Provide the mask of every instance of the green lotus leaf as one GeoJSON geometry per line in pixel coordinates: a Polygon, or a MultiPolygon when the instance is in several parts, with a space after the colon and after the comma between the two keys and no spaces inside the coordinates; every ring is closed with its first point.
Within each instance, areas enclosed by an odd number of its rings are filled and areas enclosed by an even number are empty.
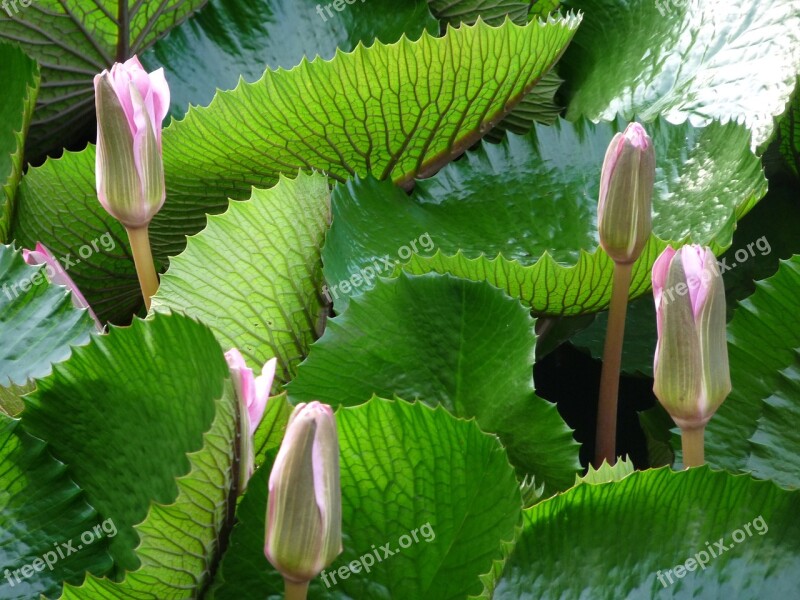
{"type": "Polygon", "coordinates": [[[741,121],[752,131],[754,145],[760,145],[772,138],[775,128],[774,119],[783,113],[794,88],[800,67],[800,55],[796,50],[800,41],[800,13],[796,0],[779,0],[767,3],[738,0],[705,0],[701,2],[662,0],[643,2],[627,0],[569,0],[562,3],[565,8],[584,12],[587,20],[558,68],[567,82],[564,92],[568,100],[567,119],[574,120],[581,116],[596,120],[610,120],[618,114],[650,120],[660,115],[674,123],[690,122],[699,126],[713,121],[741,121]]]}
{"type": "Polygon", "coordinates": [[[25,141],[39,87],[40,78],[37,64],[23,53],[22,49],[0,42],[0,76],[5,83],[5,88],[0,100],[0,122],[4,125],[0,133],[0,244],[8,241],[11,217],[14,209],[16,191],[22,174],[25,141]]]}
{"type": "MultiPolygon", "coordinates": [[[[508,22],[497,28],[481,23],[452,30],[439,39],[425,33],[417,42],[404,38],[392,45],[359,46],[351,53],[338,52],[332,60],[306,61],[290,71],[267,71],[260,81],[218,94],[208,108],[191,109],[185,119],[166,128],[163,138],[167,202],[150,226],[154,253],[161,262],[183,251],[187,237],[205,227],[207,215],[224,211],[230,199],[248,199],[252,187],[267,188],[275,184],[281,174],[294,176],[299,169],[324,171],[340,182],[355,174],[370,174],[409,185],[416,176],[430,175],[474,143],[515,106],[561,55],[581,20],[572,16],[521,26],[508,22]],[[452,63],[462,65],[453,77],[443,75],[452,63]]],[[[78,249],[106,231],[118,237],[120,228],[100,213],[94,187],[94,146],[30,170],[21,183],[13,233],[23,245],[42,241],[56,253],[77,255],[78,249]]],[[[117,251],[106,253],[74,270],[74,279],[93,305],[109,304],[102,317],[125,318],[141,300],[129,260],[119,260],[128,243],[120,243],[117,251]]]]}
{"type": "Polygon", "coordinates": [[[426,0],[410,0],[399,4],[392,0],[369,0],[368,4],[361,2],[341,4],[342,10],[337,12],[331,3],[311,0],[211,0],[196,15],[158,42],[140,58],[149,71],[163,66],[171,91],[171,115],[182,118],[190,105],[208,105],[218,89],[227,90],[235,88],[240,78],[251,82],[261,78],[265,65],[274,70],[279,68],[290,69],[301,63],[303,58],[319,56],[326,60],[333,58],[337,49],[348,52],[353,50],[361,43],[369,47],[376,39],[386,44],[397,42],[403,35],[416,40],[425,29],[433,34],[438,32],[439,24],[429,12],[426,0]]]}
{"type": "MultiPolygon", "coordinates": [[[[481,590],[480,578],[503,553],[503,543],[512,541],[521,511],[520,492],[508,460],[497,439],[482,432],[475,423],[455,418],[441,408],[433,410],[422,404],[374,398],[361,406],[339,410],[336,414],[339,435],[343,514],[343,553],[311,585],[309,598],[363,599],[464,598],[481,590]]],[[[213,597],[217,600],[239,600],[258,590],[260,597],[277,600],[283,597],[283,580],[266,559],[263,552],[269,469],[262,468],[255,474],[240,505],[228,555],[223,562],[213,597]]]]}
{"type": "Polygon", "coordinates": [[[46,276],[46,267],[34,267],[25,263],[21,253],[12,247],[0,244],[0,337],[3,341],[0,351],[0,387],[24,386],[30,379],[47,376],[51,371],[51,365],[62,361],[70,356],[72,346],[79,346],[87,343],[92,333],[96,331],[93,320],[87,311],[74,308],[70,292],[65,287],[49,283],[46,276]]]}
{"type": "Polygon", "coordinates": [[[800,492],[782,490],[770,483],[702,468],[677,473],[666,469],[633,473],[621,481],[602,485],[578,485],[573,489],[524,511],[524,527],[498,580],[489,585],[483,597],[499,600],[574,598],[582,597],[628,599],[715,597],[750,598],[791,596],[800,582],[800,524],[795,517],[800,507],[800,492]],[[581,556],[581,567],[565,568],[565,556],[581,556]]]}
{"type": "Polygon", "coordinates": [[[25,431],[47,442],[54,457],[69,466],[70,475],[103,519],[112,519],[119,531],[108,547],[118,569],[134,570],[142,560],[133,552],[140,540],[133,527],[145,519],[152,503],[171,505],[179,494],[175,479],[191,470],[187,453],[199,450],[214,418],[216,400],[222,397],[224,380],[229,376],[229,369],[218,344],[209,329],[182,315],[158,315],[146,321],[136,320],[131,327],[111,329],[108,335],[95,336],[88,345],[75,348],[69,361],[55,365],[50,376],[37,380],[37,390],[25,397],[26,407],[20,422],[25,431]]]}
{"type": "MultiPolygon", "coordinates": [[[[537,124],[528,136],[510,135],[501,145],[484,144],[428,180],[419,181],[410,198],[389,182],[357,178],[335,188],[332,199],[333,223],[323,251],[324,273],[336,311],[345,309],[349,297],[369,288],[369,281],[354,286],[351,278],[370,273],[387,277],[398,267],[412,273],[438,272],[490,283],[531,307],[535,313],[559,316],[596,312],[608,306],[614,264],[598,246],[596,215],[601,164],[609,141],[626,123],[619,119],[615,123],[561,122],[552,127],[537,124]]],[[[759,160],[749,149],[749,132],[737,124],[714,124],[698,129],[686,124],[675,126],[660,120],[646,125],[656,149],[658,164],[653,204],[654,234],[634,268],[631,297],[642,295],[650,288],[650,269],[669,239],[675,246],[690,240],[717,249],[729,247],[736,221],[750,210],[767,191],[759,160]]]]}
{"type": "Polygon", "coordinates": [[[54,597],[59,591],[63,580],[80,580],[87,570],[100,575],[112,567],[112,561],[107,551],[109,539],[117,533],[113,521],[102,521],[67,473],[66,468],[49,454],[45,444],[22,431],[19,422],[0,413],[0,559],[4,572],[0,578],[0,596],[5,600],[28,600],[42,596],[54,597]]]}
{"type": "Polygon", "coordinates": [[[475,418],[482,430],[497,434],[508,450],[510,460],[521,475],[532,474],[550,493],[572,486],[578,466],[578,448],[555,406],[535,395],[532,378],[535,338],[529,310],[489,284],[432,274],[381,280],[370,292],[353,299],[345,313],[328,321],[324,335],[311,348],[307,360],[300,365],[296,378],[287,386],[291,403],[319,400],[335,406],[361,405],[374,395],[409,398],[444,407],[458,417],[475,418]]]}

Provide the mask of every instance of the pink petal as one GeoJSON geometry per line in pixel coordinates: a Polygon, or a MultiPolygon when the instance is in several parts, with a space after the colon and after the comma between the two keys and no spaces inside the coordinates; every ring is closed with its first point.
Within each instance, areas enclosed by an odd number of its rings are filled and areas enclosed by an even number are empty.
{"type": "MultiPolygon", "coordinates": [[[[323,449],[316,440],[312,449],[312,465],[315,493],[316,501],[322,517],[323,523],[327,522],[328,514],[327,500],[325,496],[326,485],[325,484],[325,471],[326,467],[325,458],[322,453],[323,449]]],[[[312,412],[314,418],[318,423],[318,427],[325,426],[331,426],[335,429],[335,425],[333,413],[331,406],[315,401],[308,405],[307,410],[312,412]],[[322,425],[321,421],[330,421],[322,425]]]]}
{"type": "Polygon", "coordinates": [[[240,351],[236,348],[232,348],[224,354],[229,367],[232,369],[237,368],[246,368],[246,363],[240,351]]]}
{"type": "Polygon", "coordinates": [[[670,246],[668,246],[657,259],[653,266],[651,275],[657,319],[657,331],[660,338],[662,328],[663,316],[662,299],[664,288],[666,284],[669,268],[672,260],[677,252],[670,246]]]}
{"type": "Polygon", "coordinates": [[[120,63],[113,65],[108,76],[113,89],[120,102],[132,134],[135,134],[134,115],[134,111],[132,101],[130,95],[130,87],[131,79],[129,74],[120,63]]]}
{"type": "Polygon", "coordinates": [[[148,74],[136,56],[123,63],[117,63],[111,67],[111,71],[104,71],[98,77],[107,76],[123,108],[134,138],[141,136],[147,126],[152,128],[160,147],[162,123],[169,109],[170,93],[165,77],[163,67],[148,74]],[[139,96],[134,95],[133,89],[139,96]]]}
{"type": "MultiPolygon", "coordinates": [[[[110,208],[104,192],[103,179],[102,175],[105,170],[102,160],[101,136],[98,130],[96,148],[96,167],[95,171],[96,175],[96,190],[99,201],[106,211],[110,212],[110,208]]],[[[95,96],[97,96],[99,83],[103,77],[108,76],[108,71],[105,69],[102,73],[95,76],[93,81],[94,81],[95,96]]]]}
{"type": "MultiPolygon", "coordinates": [[[[247,367],[244,359],[240,352],[235,348],[233,348],[224,354],[231,372],[231,376],[239,402],[248,410],[253,401],[255,394],[255,383],[253,371],[247,367]]],[[[250,427],[249,422],[247,428],[249,432],[250,427]]]]}
{"type": "Polygon", "coordinates": [[[144,105],[144,101],[141,96],[134,82],[129,83],[129,99],[131,103],[133,112],[133,124],[132,128],[133,138],[133,156],[140,186],[146,181],[142,152],[142,146],[146,137],[150,123],[150,118],[144,105]]]}
{"type": "Polygon", "coordinates": [[[667,279],[669,268],[672,260],[676,252],[671,246],[667,246],[660,256],[658,257],[653,266],[651,276],[657,320],[657,343],[654,358],[654,371],[657,369],[658,363],[659,346],[662,333],[664,317],[663,313],[664,309],[662,303],[663,294],[667,279]]]}
{"type": "Polygon", "coordinates": [[[605,205],[609,184],[617,162],[624,149],[623,133],[617,133],[612,139],[607,149],[601,169],[601,176],[599,197],[598,210],[598,216],[602,216],[605,209],[605,205]]]}
{"type": "Polygon", "coordinates": [[[161,135],[162,125],[169,109],[171,99],[169,87],[165,77],[164,69],[161,68],[149,74],[150,82],[150,90],[152,97],[152,109],[150,113],[153,120],[153,126],[159,146],[161,146],[161,135]]]}
{"type": "Polygon", "coordinates": [[[297,428],[292,426],[296,421],[306,416],[305,408],[308,404],[300,403],[295,408],[289,418],[286,428],[284,438],[282,442],[277,456],[273,464],[269,479],[268,488],[269,492],[272,493],[277,479],[282,475],[290,448],[294,447],[294,441],[297,436],[297,428]]]}
{"type": "Polygon", "coordinates": [[[625,139],[636,148],[642,150],[647,150],[650,145],[650,140],[645,130],[641,124],[635,122],[628,125],[624,132],[625,139]]]}
{"type": "Polygon", "coordinates": [[[144,71],[144,67],[139,60],[137,55],[134,55],[122,64],[126,71],[135,71],[137,70],[144,71]]]}
{"type": "MultiPolygon", "coordinates": [[[[698,298],[698,302],[701,307],[705,304],[709,295],[711,294],[714,283],[713,279],[721,276],[717,266],[716,257],[708,246],[701,249],[703,254],[702,258],[703,272],[701,277],[702,285],[701,293],[698,298]]],[[[697,311],[694,315],[697,316],[697,311]]]]}
{"type": "Polygon", "coordinates": [[[32,266],[45,265],[45,273],[49,281],[53,284],[65,287],[71,292],[73,305],[75,308],[87,310],[94,321],[97,329],[101,332],[103,331],[103,326],[91,308],[89,304],[77,286],[64,269],[55,257],[41,242],[37,242],[35,250],[31,250],[23,249],[23,258],[27,264],[32,266]]]}
{"type": "Polygon", "coordinates": [[[712,275],[706,272],[707,267],[706,258],[706,249],[698,245],[690,245],[681,248],[680,255],[683,265],[694,317],[697,318],[703,307],[709,294],[710,286],[710,278],[712,275]]]}
{"type": "Polygon", "coordinates": [[[277,359],[272,357],[262,368],[262,374],[255,379],[255,393],[252,403],[248,404],[248,410],[250,421],[250,435],[254,434],[263,417],[276,371],[277,359]]]}
{"type": "Polygon", "coordinates": [[[610,143],[604,158],[603,164],[601,170],[601,176],[598,209],[598,215],[601,217],[605,209],[605,205],[609,184],[615,170],[617,163],[627,144],[629,144],[637,149],[644,150],[648,149],[651,143],[649,138],[644,128],[638,123],[635,122],[628,125],[623,133],[617,133],[610,143]]]}

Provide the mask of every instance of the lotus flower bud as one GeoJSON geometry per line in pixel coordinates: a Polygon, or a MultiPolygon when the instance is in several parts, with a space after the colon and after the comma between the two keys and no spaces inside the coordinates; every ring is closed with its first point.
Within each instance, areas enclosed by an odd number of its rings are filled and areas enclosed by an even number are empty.
{"type": "Polygon", "coordinates": [[[96,185],[99,201],[108,212],[128,228],[139,228],[147,226],[155,214],[159,211],[165,200],[165,188],[162,155],[161,127],[170,103],[170,93],[162,68],[148,74],[134,56],[125,63],[118,63],[94,77],[97,120],[96,185]]]}
{"type": "Polygon", "coordinates": [[[276,359],[272,358],[262,367],[262,374],[258,377],[254,377],[253,371],[247,367],[244,359],[238,349],[233,348],[225,354],[230,370],[233,383],[239,403],[241,428],[240,445],[240,469],[239,492],[243,493],[255,470],[254,444],[253,440],[255,432],[263,417],[265,411],[276,369],[276,359]]]}
{"type": "Polygon", "coordinates": [[[33,266],[44,265],[47,278],[52,284],[63,286],[67,288],[71,293],[72,301],[74,307],[80,309],[86,309],[94,321],[98,331],[103,332],[103,326],[85,298],[75,283],[69,276],[53,254],[41,243],[38,241],[34,250],[23,249],[23,258],[27,264],[33,266]]]}
{"type": "Polygon", "coordinates": [[[314,578],[342,552],[341,523],[341,493],[339,469],[339,450],[335,419],[331,407],[317,402],[297,405],[290,418],[285,435],[270,475],[265,548],[265,555],[288,582],[303,583],[314,578]]]}
{"type": "Polygon", "coordinates": [[[714,256],[710,249],[692,244],[677,251],[668,246],[655,263],[652,272],[652,279],[657,317],[658,339],[654,361],[654,391],[660,402],[681,429],[694,429],[704,427],[731,390],[726,333],[726,305],[723,282],[714,256]]]}
{"type": "Polygon", "coordinates": [[[621,133],[616,134],[608,147],[602,167],[598,211],[598,232],[601,246],[616,263],[633,263],[640,255],[652,231],[651,203],[655,176],[655,151],[651,140],[640,123],[632,123],[621,133]]]}

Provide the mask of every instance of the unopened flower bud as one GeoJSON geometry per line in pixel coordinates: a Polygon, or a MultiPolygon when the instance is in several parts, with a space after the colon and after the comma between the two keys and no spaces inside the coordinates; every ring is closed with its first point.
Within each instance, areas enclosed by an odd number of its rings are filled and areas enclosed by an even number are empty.
{"type": "Polygon", "coordinates": [[[270,475],[265,547],[265,555],[287,581],[299,583],[311,581],[342,552],[341,522],[342,518],[338,439],[334,414],[329,406],[316,402],[297,405],[290,418],[284,438],[270,475]]]}
{"type": "Polygon", "coordinates": [[[623,132],[615,135],[607,150],[602,168],[598,209],[598,231],[600,244],[607,254],[617,263],[632,263],[639,257],[652,231],[651,203],[655,176],[655,151],[651,140],[640,123],[632,123],[623,132]]]}
{"type": "Polygon", "coordinates": [[[238,400],[241,426],[240,445],[240,469],[239,492],[243,493],[255,470],[255,462],[253,438],[257,428],[261,421],[265,411],[276,369],[276,359],[272,358],[262,367],[262,373],[259,377],[255,377],[253,371],[247,367],[244,359],[238,349],[233,348],[225,354],[238,400]]]}
{"type": "Polygon", "coordinates": [[[128,228],[139,228],[147,226],[153,217],[161,209],[165,199],[165,189],[162,153],[161,128],[170,104],[170,93],[162,68],[148,74],[134,56],[124,64],[118,63],[94,78],[97,120],[96,186],[99,200],[107,211],[128,228]]]}
{"type": "Polygon", "coordinates": [[[726,305],[723,282],[717,267],[716,259],[710,249],[691,244],[676,251],[669,246],[654,263],[652,278],[657,317],[658,341],[654,361],[654,392],[665,409],[681,429],[693,429],[704,427],[731,391],[726,332],[726,305]]]}

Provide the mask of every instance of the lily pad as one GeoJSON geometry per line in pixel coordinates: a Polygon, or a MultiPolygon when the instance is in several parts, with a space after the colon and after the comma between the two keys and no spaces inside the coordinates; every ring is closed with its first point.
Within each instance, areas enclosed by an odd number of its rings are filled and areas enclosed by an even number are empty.
{"type": "MultiPolygon", "coordinates": [[[[165,129],[163,138],[167,201],[150,226],[155,258],[163,262],[184,250],[187,237],[203,229],[209,215],[225,211],[230,199],[243,200],[250,196],[252,187],[270,188],[282,174],[294,177],[299,169],[323,171],[336,181],[368,173],[409,185],[416,176],[431,174],[456,157],[493,127],[530,90],[561,54],[577,28],[581,17],[573,16],[519,26],[509,22],[495,28],[482,23],[453,30],[439,39],[425,33],[417,42],[404,38],[392,45],[376,44],[336,55],[331,61],[306,61],[290,71],[267,71],[258,83],[241,83],[234,91],[218,93],[209,107],[190,110],[186,118],[165,129]],[[453,78],[443,74],[452,64],[462,65],[453,78]],[[486,58],[497,57],[487,69],[486,58]]],[[[21,185],[13,233],[23,244],[43,243],[56,252],[77,254],[79,249],[106,231],[119,235],[97,202],[94,181],[94,146],[65,156],[28,172],[21,185]]],[[[107,260],[87,261],[74,277],[92,305],[108,302],[111,316],[127,317],[142,302],[130,261],[110,256],[107,260]]]]}
{"type": "Polygon", "coordinates": [[[657,597],[682,598],[769,598],[792,597],[800,582],[800,524],[795,517],[800,509],[800,491],[787,492],[768,482],[758,482],[746,477],[700,468],[678,473],[665,469],[633,473],[620,482],[600,485],[578,485],[572,490],[524,511],[523,531],[493,590],[482,597],[498,600],[544,600],[562,598],[652,599],[657,597]],[[581,556],[580,564],[564,560],[569,556],[581,556]]]}
{"type": "MultiPolygon", "coordinates": [[[[539,315],[576,315],[600,311],[609,303],[613,263],[598,247],[596,216],[600,169],[608,143],[626,122],[592,124],[584,121],[574,124],[563,120],[552,127],[538,125],[526,136],[512,135],[500,145],[485,144],[430,179],[419,181],[410,198],[389,182],[357,178],[335,188],[332,199],[333,223],[322,254],[328,288],[341,290],[341,283],[375,264],[399,266],[412,273],[439,272],[491,283],[532,308],[539,315]]],[[[646,125],[655,145],[658,164],[653,204],[654,234],[634,269],[631,297],[642,295],[650,288],[650,268],[669,239],[675,244],[691,241],[723,249],[730,244],[735,224],[767,191],[759,160],[749,149],[749,132],[739,125],[714,123],[698,130],[687,124],[674,126],[660,120],[646,125]]],[[[350,296],[369,289],[369,282],[339,294],[334,300],[336,311],[343,311],[350,296]]],[[[379,275],[390,275],[384,266],[379,275]]]]}
{"type": "Polygon", "coordinates": [[[241,78],[252,83],[261,78],[265,67],[290,69],[301,63],[305,56],[310,60],[317,56],[327,60],[332,59],[338,49],[348,53],[361,44],[368,46],[377,40],[387,44],[397,42],[404,34],[411,39],[418,39],[422,32],[437,33],[439,25],[429,12],[426,0],[409,0],[399,4],[393,0],[369,0],[368,5],[361,2],[342,4],[339,12],[329,3],[316,0],[212,0],[192,18],[172,32],[140,57],[149,71],[163,66],[171,89],[171,116],[182,118],[190,105],[208,105],[218,89],[227,90],[235,88],[241,78]]]}
{"type": "Polygon", "coordinates": [[[661,115],[674,124],[689,121],[697,127],[714,121],[742,121],[753,133],[753,145],[761,145],[773,136],[775,128],[775,117],[783,113],[792,93],[800,67],[800,9],[797,0],[758,2],[747,0],[705,0],[698,2],[671,0],[642,1],[620,0],[569,0],[562,3],[566,8],[585,12],[587,20],[558,67],[566,80],[565,93],[568,100],[567,118],[574,120],[581,116],[596,120],[610,120],[620,113],[629,119],[635,116],[649,120],[661,115]]]}
{"type": "Polygon", "coordinates": [[[319,400],[335,406],[353,406],[368,401],[373,395],[419,399],[433,406],[442,405],[458,417],[475,418],[484,431],[496,433],[507,448],[511,462],[521,475],[531,475],[551,493],[572,486],[578,466],[578,446],[555,406],[535,395],[532,378],[535,338],[530,312],[520,303],[484,282],[475,282],[434,274],[382,279],[374,289],[354,300],[343,314],[328,321],[324,335],[311,348],[307,360],[299,366],[296,378],[287,387],[291,403],[319,400]]]}

